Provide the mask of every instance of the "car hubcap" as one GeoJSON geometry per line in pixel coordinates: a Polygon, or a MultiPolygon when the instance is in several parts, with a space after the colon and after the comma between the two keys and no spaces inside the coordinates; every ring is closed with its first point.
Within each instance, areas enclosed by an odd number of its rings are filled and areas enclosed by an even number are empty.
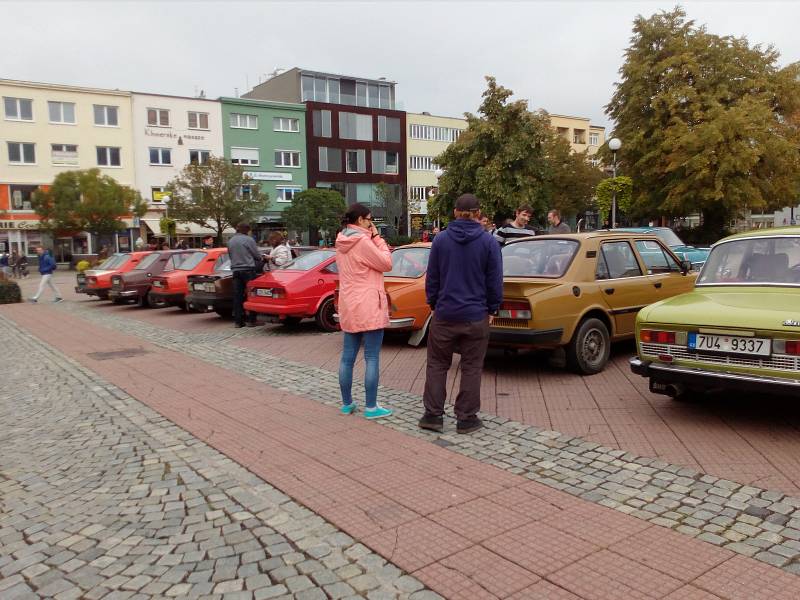
{"type": "Polygon", "coordinates": [[[604,351],[604,342],[602,334],[597,330],[590,330],[586,335],[584,339],[583,350],[583,356],[587,363],[596,364],[601,361],[604,351]]]}

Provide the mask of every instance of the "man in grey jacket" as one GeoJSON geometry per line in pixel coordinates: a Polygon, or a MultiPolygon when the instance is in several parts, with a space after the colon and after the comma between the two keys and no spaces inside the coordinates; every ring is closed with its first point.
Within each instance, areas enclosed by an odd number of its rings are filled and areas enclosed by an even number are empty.
{"type": "Polygon", "coordinates": [[[245,319],[247,326],[255,326],[255,314],[246,315],[243,306],[246,296],[246,290],[247,282],[257,277],[263,267],[263,258],[253,238],[249,235],[250,227],[248,223],[240,223],[236,229],[237,233],[228,241],[228,251],[230,258],[230,267],[232,272],[234,292],[233,303],[233,315],[236,329],[245,326],[245,319]]]}

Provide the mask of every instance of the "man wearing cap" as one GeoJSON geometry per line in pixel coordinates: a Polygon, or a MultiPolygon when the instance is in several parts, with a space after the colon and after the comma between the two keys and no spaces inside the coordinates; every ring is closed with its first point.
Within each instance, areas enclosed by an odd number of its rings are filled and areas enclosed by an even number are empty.
{"type": "Polygon", "coordinates": [[[503,288],[500,246],[482,227],[479,201],[473,194],[463,194],[457,199],[454,212],[455,220],[436,236],[431,249],[426,276],[426,298],[433,312],[428,339],[426,377],[423,400],[425,412],[419,423],[419,428],[442,432],[446,394],[446,382],[454,351],[459,348],[461,356],[461,376],[460,389],[454,406],[458,433],[468,433],[481,429],[482,423],[477,414],[480,409],[481,376],[489,337],[489,327],[500,306],[503,288]]]}

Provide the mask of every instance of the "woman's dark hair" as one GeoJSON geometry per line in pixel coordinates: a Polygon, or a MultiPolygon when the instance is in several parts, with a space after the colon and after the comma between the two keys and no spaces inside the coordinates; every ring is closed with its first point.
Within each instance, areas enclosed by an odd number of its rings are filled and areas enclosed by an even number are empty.
{"type": "Polygon", "coordinates": [[[342,220],[342,224],[345,225],[356,224],[359,218],[365,218],[371,214],[371,210],[362,204],[358,203],[355,203],[350,205],[342,220]]]}

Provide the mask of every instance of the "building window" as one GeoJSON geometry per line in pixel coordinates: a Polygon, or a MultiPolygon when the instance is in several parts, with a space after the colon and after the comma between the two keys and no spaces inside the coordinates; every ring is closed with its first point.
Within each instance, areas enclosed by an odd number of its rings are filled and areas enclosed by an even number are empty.
{"type": "Polygon", "coordinates": [[[366,173],[366,151],[362,149],[357,150],[346,150],[346,172],[351,173],[366,173]]]}
{"type": "Polygon", "coordinates": [[[168,127],[170,126],[169,110],[153,108],[147,108],[147,122],[149,126],[168,127]]]}
{"type": "Polygon", "coordinates": [[[274,152],[274,159],[275,161],[274,166],[279,167],[300,167],[300,151],[289,151],[279,150],[274,152]]]}
{"type": "Polygon", "coordinates": [[[357,106],[367,107],[367,86],[366,82],[356,82],[356,102],[357,106]]]}
{"type": "Polygon", "coordinates": [[[230,113],[230,128],[254,129],[258,129],[258,119],[257,115],[234,113],[230,113]]]}
{"type": "Polygon", "coordinates": [[[435,157],[411,155],[409,158],[409,166],[410,170],[435,171],[440,167],[435,163],[433,161],[435,157]]]}
{"type": "Polygon", "coordinates": [[[210,155],[210,151],[206,150],[189,150],[190,164],[204,165],[208,162],[210,155]]]}
{"type": "Polygon", "coordinates": [[[573,136],[572,140],[574,144],[582,144],[580,145],[586,144],[586,130],[582,129],[573,129],[573,136]]]}
{"type": "Polygon", "coordinates": [[[188,111],[188,128],[192,129],[209,130],[208,113],[196,112],[188,111]]]}
{"type": "Polygon", "coordinates": [[[151,189],[151,201],[161,203],[166,194],[164,187],[157,186],[153,186],[151,189]]]}
{"type": "Polygon", "coordinates": [[[301,77],[301,96],[303,101],[314,101],[331,103],[340,104],[340,81],[336,78],[329,78],[322,76],[316,76],[309,74],[303,74],[301,77]]]}
{"type": "Polygon", "coordinates": [[[373,140],[372,123],[372,116],[346,112],[339,112],[339,135],[340,139],[371,141],[373,140]]]}
{"type": "Polygon", "coordinates": [[[295,196],[295,195],[301,192],[303,188],[295,187],[276,187],[276,198],[277,202],[291,203],[295,196]]]}
{"type": "Polygon", "coordinates": [[[273,130],[280,132],[299,132],[299,119],[295,118],[273,117],[273,130]]]}
{"type": "Polygon", "coordinates": [[[400,119],[391,117],[382,116],[378,116],[378,141],[391,142],[399,143],[401,134],[400,119]]]}
{"type": "Polygon", "coordinates": [[[376,174],[398,174],[398,153],[379,150],[372,150],[372,172],[376,174]]]}
{"type": "Polygon", "coordinates": [[[32,106],[32,100],[12,97],[4,97],[5,120],[33,121],[32,106]]]}
{"type": "Polygon", "coordinates": [[[32,185],[9,185],[10,199],[10,209],[14,211],[28,211],[32,210],[31,198],[33,194],[38,188],[38,186],[32,185]]]}
{"type": "Polygon", "coordinates": [[[598,146],[599,144],[599,134],[597,133],[590,133],[589,138],[589,144],[594,146],[598,146]]]}
{"type": "Polygon", "coordinates": [[[119,147],[97,147],[97,164],[100,166],[110,166],[117,167],[121,166],[121,152],[119,147]]]}
{"type": "Polygon", "coordinates": [[[113,127],[118,127],[118,106],[94,105],[94,121],[95,125],[113,127]]]}
{"type": "Polygon", "coordinates": [[[316,110],[312,112],[313,130],[313,135],[317,137],[325,137],[329,138],[332,137],[331,126],[331,110],[316,110]]]}
{"type": "Polygon", "coordinates": [[[455,142],[463,131],[462,129],[416,124],[410,124],[410,137],[413,139],[435,141],[446,142],[450,143],[455,142]]]}
{"type": "Polygon", "coordinates": [[[51,144],[51,160],[53,165],[64,165],[73,166],[78,165],[78,149],[77,145],[67,144],[51,144]]]}
{"type": "Polygon", "coordinates": [[[319,147],[319,170],[326,172],[342,172],[342,166],[341,149],[335,148],[319,147]]]}
{"type": "Polygon", "coordinates": [[[51,123],[76,124],[75,111],[75,104],[67,102],[48,101],[49,122],[51,123]]]}
{"type": "Polygon", "coordinates": [[[259,166],[260,162],[259,148],[243,148],[231,147],[231,163],[246,166],[259,166]]]}
{"type": "Polygon", "coordinates": [[[149,157],[151,165],[171,165],[171,149],[167,148],[155,148],[151,147],[149,150],[149,157]]]}
{"type": "Polygon", "coordinates": [[[9,142],[7,144],[8,149],[9,163],[14,164],[27,164],[31,165],[36,164],[35,151],[35,143],[9,142]]]}

